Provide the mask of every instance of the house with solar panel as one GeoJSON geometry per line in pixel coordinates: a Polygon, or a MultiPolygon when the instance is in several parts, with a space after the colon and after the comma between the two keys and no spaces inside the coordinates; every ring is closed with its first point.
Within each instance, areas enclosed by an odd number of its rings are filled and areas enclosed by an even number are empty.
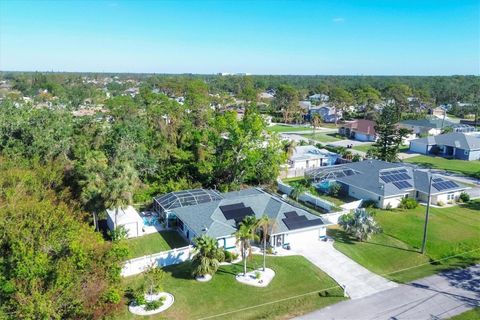
{"type": "Polygon", "coordinates": [[[375,202],[378,208],[394,208],[398,207],[403,198],[413,198],[421,202],[427,202],[430,184],[432,181],[431,196],[431,203],[435,205],[439,203],[446,203],[456,200],[467,187],[440,175],[433,175],[427,170],[418,168],[412,165],[407,165],[400,163],[393,163],[377,160],[367,160],[360,162],[356,162],[314,169],[306,172],[306,176],[318,189],[328,188],[331,183],[337,183],[341,186],[340,193],[359,199],[375,202]]]}
{"type": "Polygon", "coordinates": [[[233,235],[237,230],[240,222],[247,216],[252,215],[258,218],[266,215],[276,222],[269,240],[269,244],[274,247],[284,247],[288,246],[294,248],[297,244],[314,241],[326,236],[326,227],[331,224],[304,210],[293,206],[286,202],[282,198],[269,194],[258,188],[251,188],[239,191],[220,193],[214,190],[199,189],[173,192],[154,198],[154,209],[169,228],[174,228],[190,241],[197,237],[205,234],[216,239],[220,246],[228,250],[236,248],[236,240],[233,235]]]}

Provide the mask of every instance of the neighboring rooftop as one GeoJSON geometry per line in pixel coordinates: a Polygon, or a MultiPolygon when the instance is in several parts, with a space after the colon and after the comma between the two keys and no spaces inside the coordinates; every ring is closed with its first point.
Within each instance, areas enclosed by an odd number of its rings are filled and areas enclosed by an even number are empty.
{"type": "Polygon", "coordinates": [[[401,124],[421,127],[439,129],[451,127],[452,128],[460,128],[467,129],[473,131],[475,130],[472,126],[464,124],[456,123],[443,119],[435,117],[431,117],[433,118],[420,119],[416,120],[405,120],[400,122],[401,124]]]}
{"type": "Polygon", "coordinates": [[[305,160],[310,159],[328,158],[330,157],[337,156],[337,154],[333,152],[331,152],[325,149],[320,149],[314,146],[310,145],[305,145],[307,146],[296,146],[292,155],[290,158],[291,161],[305,160]]]}
{"type": "Polygon", "coordinates": [[[376,124],[375,122],[371,120],[361,119],[356,119],[358,120],[349,121],[344,124],[343,127],[350,128],[351,130],[363,133],[370,135],[375,135],[375,128],[374,128],[376,124]]]}
{"type": "Polygon", "coordinates": [[[468,150],[475,150],[480,149],[480,133],[464,133],[454,132],[452,133],[448,133],[435,136],[429,136],[429,137],[412,140],[412,142],[417,142],[424,143],[428,145],[444,145],[461,149],[468,150]]]}
{"type": "MultiPolygon", "coordinates": [[[[319,168],[308,171],[306,174],[317,182],[330,179],[368,191],[384,197],[406,194],[414,189],[428,194],[429,179],[430,173],[425,170],[418,169],[414,166],[401,163],[393,163],[377,160],[364,160],[366,161],[348,163],[324,168],[319,168]]],[[[464,189],[464,187],[455,183],[433,185],[435,189],[431,193],[442,193],[448,190],[452,190],[464,189]]],[[[444,178],[445,182],[451,182],[444,178]]]]}

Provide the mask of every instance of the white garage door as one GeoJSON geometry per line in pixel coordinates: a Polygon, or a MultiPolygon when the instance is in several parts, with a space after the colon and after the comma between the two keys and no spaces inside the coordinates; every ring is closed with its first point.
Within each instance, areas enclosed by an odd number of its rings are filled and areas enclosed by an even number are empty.
{"type": "Polygon", "coordinates": [[[410,143],[410,151],[419,153],[424,154],[425,154],[427,146],[423,143],[420,143],[412,141],[410,143]]]}
{"type": "Polygon", "coordinates": [[[314,230],[309,230],[301,232],[291,233],[288,234],[288,238],[287,240],[293,250],[296,246],[301,246],[310,243],[314,243],[312,242],[318,241],[320,233],[318,228],[314,230]]]}

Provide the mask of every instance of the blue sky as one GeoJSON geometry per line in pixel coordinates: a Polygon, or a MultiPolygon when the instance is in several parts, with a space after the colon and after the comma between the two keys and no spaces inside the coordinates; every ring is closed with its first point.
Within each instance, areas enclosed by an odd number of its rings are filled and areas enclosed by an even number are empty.
{"type": "Polygon", "coordinates": [[[113,72],[198,73],[241,72],[263,74],[426,75],[480,74],[480,0],[422,1],[381,1],[160,1],[26,1],[0,0],[0,70],[78,71],[113,72]]]}

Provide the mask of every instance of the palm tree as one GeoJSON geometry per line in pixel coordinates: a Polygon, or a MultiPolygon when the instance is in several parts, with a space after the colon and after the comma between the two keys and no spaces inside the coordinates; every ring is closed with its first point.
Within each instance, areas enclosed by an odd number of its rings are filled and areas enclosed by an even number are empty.
{"type": "Polygon", "coordinates": [[[221,260],[223,260],[224,254],[222,250],[218,246],[218,242],[213,238],[206,235],[203,235],[194,239],[195,254],[192,260],[192,275],[195,277],[199,276],[212,275],[217,271],[221,260]]]}
{"type": "Polygon", "coordinates": [[[287,156],[287,158],[290,158],[293,154],[295,152],[296,146],[296,142],[291,140],[291,141],[286,142],[284,145],[284,150],[287,156]]]}
{"type": "Polygon", "coordinates": [[[251,255],[251,246],[250,242],[259,239],[255,232],[257,228],[257,219],[253,216],[246,216],[240,224],[238,230],[234,234],[237,241],[237,245],[240,245],[241,256],[244,263],[244,276],[247,272],[247,260],[251,255]]]}
{"type": "Polygon", "coordinates": [[[258,220],[257,225],[260,229],[262,233],[263,247],[263,271],[265,271],[266,267],[266,248],[267,238],[270,234],[274,226],[275,222],[275,220],[271,219],[265,214],[258,220]]]}
{"type": "Polygon", "coordinates": [[[301,194],[302,194],[308,190],[307,186],[303,185],[305,184],[298,183],[294,185],[290,195],[292,196],[297,202],[299,198],[301,194]]]}
{"type": "Polygon", "coordinates": [[[353,214],[352,213],[341,216],[338,223],[344,230],[346,232],[350,234],[360,241],[364,241],[368,239],[371,235],[376,233],[380,233],[382,230],[377,224],[373,218],[364,208],[360,208],[355,210],[353,214]]]}

